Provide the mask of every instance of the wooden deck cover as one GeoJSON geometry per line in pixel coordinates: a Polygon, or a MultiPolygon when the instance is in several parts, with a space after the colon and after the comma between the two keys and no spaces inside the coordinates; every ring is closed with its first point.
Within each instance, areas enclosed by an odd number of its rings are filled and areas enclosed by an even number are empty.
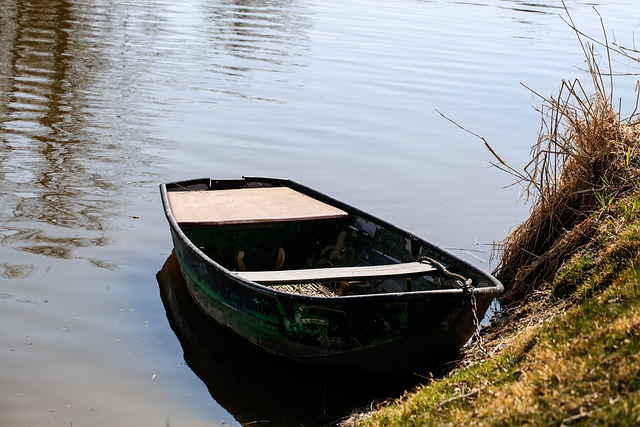
{"type": "Polygon", "coordinates": [[[264,187],[208,191],[172,191],[167,193],[174,217],[179,224],[198,224],[209,225],[242,224],[337,218],[347,216],[347,212],[312,198],[287,187],[264,187]]]}

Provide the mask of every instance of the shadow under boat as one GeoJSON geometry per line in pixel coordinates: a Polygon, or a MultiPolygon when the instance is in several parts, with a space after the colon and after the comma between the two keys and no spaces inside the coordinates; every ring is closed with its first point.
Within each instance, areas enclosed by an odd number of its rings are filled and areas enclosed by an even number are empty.
{"type": "Polygon", "coordinates": [[[192,299],[180,270],[176,255],[172,253],[157,275],[160,291],[170,325],[183,347],[185,360],[193,371],[206,385],[213,398],[242,424],[278,426],[320,426],[333,425],[357,409],[368,406],[375,402],[399,396],[406,390],[416,385],[420,378],[404,379],[384,378],[307,367],[271,355],[241,340],[224,329],[204,314],[192,299]]]}

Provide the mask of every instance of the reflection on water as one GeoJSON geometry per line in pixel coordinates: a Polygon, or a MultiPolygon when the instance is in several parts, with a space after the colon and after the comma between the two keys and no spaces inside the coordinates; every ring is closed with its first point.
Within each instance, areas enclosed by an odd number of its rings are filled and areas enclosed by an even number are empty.
{"type": "MultiPolygon", "coordinates": [[[[507,9],[516,12],[521,12],[539,14],[559,14],[563,8],[560,3],[547,3],[539,1],[537,2],[533,2],[529,0],[513,0],[509,1],[505,1],[499,8],[507,9]]],[[[523,21],[521,22],[525,23],[528,21],[523,21]]]]}
{"type": "MultiPolygon", "coordinates": [[[[2,60],[0,64],[2,74],[10,77],[2,80],[0,104],[0,154],[2,161],[0,173],[4,193],[0,216],[4,225],[0,230],[2,244],[17,250],[57,258],[71,258],[76,248],[107,245],[107,240],[103,232],[113,201],[106,196],[117,187],[102,175],[111,153],[104,153],[102,147],[84,131],[86,97],[93,75],[104,65],[90,54],[92,34],[80,21],[75,7],[68,1],[42,1],[26,2],[7,0],[3,4],[0,16],[2,60]],[[75,229],[72,237],[65,229],[75,229]]],[[[5,264],[3,275],[13,276],[15,272],[23,269],[5,264]]]]}
{"type": "Polygon", "coordinates": [[[202,20],[202,35],[203,45],[201,62],[206,64],[207,72],[211,73],[201,89],[239,98],[276,103],[284,102],[271,94],[264,94],[256,81],[261,80],[277,85],[287,79],[286,75],[291,73],[297,67],[303,66],[302,57],[308,50],[307,23],[305,14],[301,9],[305,6],[286,0],[226,0],[219,2],[205,2],[199,5],[199,20],[202,20]]]}
{"type": "Polygon", "coordinates": [[[9,279],[19,278],[24,279],[29,278],[33,273],[35,269],[34,265],[22,264],[11,264],[6,262],[4,263],[0,263],[0,278],[9,279]]]}
{"type": "Polygon", "coordinates": [[[157,277],[170,324],[183,346],[185,359],[191,368],[207,386],[213,398],[233,415],[241,424],[289,426],[322,426],[331,424],[347,415],[353,410],[371,405],[376,401],[400,395],[411,384],[376,378],[332,373],[303,367],[273,357],[255,349],[231,336],[206,317],[189,295],[175,255],[171,254],[157,277]]]}
{"type": "Polygon", "coordinates": [[[274,0],[261,1],[249,0],[239,1],[227,0],[219,3],[208,3],[201,5],[206,31],[206,38],[214,55],[229,55],[239,61],[235,65],[219,64],[222,73],[238,74],[257,70],[260,65],[273,71],[286,71],[282,68],[292,66],[291,56],[306,44],[304,15],[292,13],[296,5],[290,1],[274,0]]]}
{"type": "MultiPolygon", "coordinates": [[[[175,9],[168,4],[153,8],[127,4],[127,14],[117,5],[67,0],[22,2],[18,0],[5,0],[0,11],[0,74],[9,77],[0,80],[0,177],[3,187],[3,202],[0,208],[0,239],[5,246],[30,253],[64,259],[79,257],[77,249],[109,245],[106,229],[123,204],[117,198],[118,192],[126,192],[122,177],[130,177],[132,171],[155,159],[156,154],[142,151],[155,142],[144,127],[168,105],[186,97],[200,98],[199,93],[212,93],[261,101],[280,102],[272,93],[261,95],[259,88],[252,89],[257,74],[269,77],[265,81],[278,82],[280,74],[298,66],[294,60],[305,47],[305,21],[287,1],[226,1],[218,4],[207,2],[175,9]],[[146,60],[159,64],[151,71],[143,65],[146,60]],[[206,64],[206,69],[194,68],[193,63],[206,64]],[[163,95],[155,102],[151,100],[155,93],[163,95]],[[73,238],[64,229],[74,229],[73,238]],[[165,72],[165,67],[173,67],[172,72],[165,72]]],[[[89,257],[92,263],[99,266],[111,264],[96,257],[89,257]]]]}

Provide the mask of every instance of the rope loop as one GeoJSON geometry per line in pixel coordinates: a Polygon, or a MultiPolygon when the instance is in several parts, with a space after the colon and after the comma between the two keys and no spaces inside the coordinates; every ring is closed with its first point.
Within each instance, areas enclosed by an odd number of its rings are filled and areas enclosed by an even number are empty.
{"type": "Polygon", "coordinates": [[[480,335],[479,320],[477,316],[477,303],[473,283],[471,278],[467,278],[459,274],[451,272],[439,262],[429,257],[421,256],[416,260],[421,263],[427,263],[432,265],[439,269],[445,276],[452,279],[456,279],[456,282],[462,290],[464,294],[468,296],[472,311],[473,319],[474,332],[473,336],[479,348],[485,355],[487,352],[483,344],[482,336],[480,335]]]}
{"type": "Polygon", "coordinates": [[[441,263],[432,258],[425,256],[421,256],[417,258],[417,262],[426,264],[430,264],[434,266],[440,270],[443,274],[449,278],[453,279],[457,279],[456,281],[460,287],[464,290],[468,291],[473,289],[472,279],[468,278],[456,273],[451,272],[441,263]]]}

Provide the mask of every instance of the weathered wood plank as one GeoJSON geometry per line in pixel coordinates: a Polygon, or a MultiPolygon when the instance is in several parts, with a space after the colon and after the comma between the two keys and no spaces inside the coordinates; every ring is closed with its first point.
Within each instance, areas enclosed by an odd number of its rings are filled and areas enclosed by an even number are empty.
{"type": "Polygon", "coordinates": [[[192,224],[215,225],[275,222],[337,218],[344,217],[348,214],[340,209],[317,200],[287,187],[267,187],[263,188],[248,188],[211,191],[175,191],[167,192],[172,212],[178,224],[192,224]]]}
{"type": "Polygon", "coordinates": [[[234,272],[234,274],[246,279],[263,284],[284,284],[306,282],[318,282],[380,279],[398,277],[413,277],[425,275],[438,269],[430,264],[415,262],[404,263],[385,265],[350,267],[321,268],[293,270],[261,271],[234,272]]]}

